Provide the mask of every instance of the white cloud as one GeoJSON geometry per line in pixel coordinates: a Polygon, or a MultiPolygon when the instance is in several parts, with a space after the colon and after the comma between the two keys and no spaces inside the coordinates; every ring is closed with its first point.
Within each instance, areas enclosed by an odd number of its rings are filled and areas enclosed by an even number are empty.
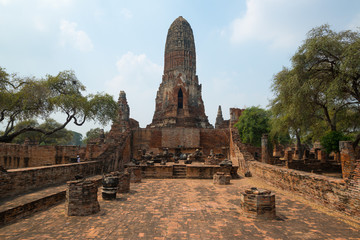
{"type": "Polygon", "coordinates": [[[54,8],[56,9],[64,7],[68,7],[72,5],[73,4],[73,0],[38,0],[39,4],[42,6],[44,6],[54,8]]]}
{"type": "Polygon", "coordinates": [[[234,20],[230,26],[230,39],[232,43],[236,44],[253,41],[257,41],[270,43],[272,47],[276,48],[281,47],[292,47],[298,44],[299,40],[303,39],[308,27],[307,23],[311,22],[311,19],[305,20],[302,14],[306,12],[306,8],[310,7],[311,1],[307,0],[299,1],[277,0],[247,0],[246,3],[247,8],[245,14],[241,17],[234,20]]]}
{"type": "Polygon", "coordinates": [[[0,5],[1,5],[5,6],[9,4],[11,0],[0,0],[0,5]]]}
{"type": "Polygon", "coordinates": [[[133,16],[132,12],[130,10],[126,8],[122,8],[120,11],[120,14],[127,19],[131,19],[133,16]]]}
{"type": "Polygon", "coordinates": [[[107,89],[106,92],[116,96],[116,101],[120,90],[124,90],[126,92],[131,114],[130,116],[140,122],[141,126],[144,127],[151,122],[155,104],[155,95],[158,87],[161,81],[163,67],[153,62],[144,54],[137,55],[131,52],[127,52],[115,63],[119,74],[111,80],[106,82],[105,85],[107,89]]]}
{"type": "Polygon", "coordinates": [[[62,20],[60,24],[61,38],[60,42],[62,46],[64,46],[68,44],[77,49],[81,51],[86,52],[90,51],[93,49],[93,45],[91,40],[88,35],[84,31],[75,29],[77,28],[77,23],[64,20],[62,20]]]}

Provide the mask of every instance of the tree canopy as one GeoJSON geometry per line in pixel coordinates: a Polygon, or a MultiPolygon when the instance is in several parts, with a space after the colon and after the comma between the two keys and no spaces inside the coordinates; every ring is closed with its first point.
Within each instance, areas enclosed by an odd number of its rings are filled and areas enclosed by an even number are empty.
{"type": "MultiPolygon", "coordinates": [[[[32,143],[36,143],[42,145],[67,145],[71,141],[73,137],[73,133],[64,128],[57,131],[50,135],[46,135],[36,131],[30,131],[19,135],[13,139],[13,142],[21,144],[28,140],[32,143]]],[[[14,127],[14,130],[17,131],[25,127],[30,126],[42,129],[46,131],[49,131],[55,128],[58,128],[61,124],[57,122],[53,119],[46,119],[44,123],[40,124],[35,120],[28,120],[20,122],[14,127]]]]}
{"type": "Polygon", "coordinates": [[[63,71],[55,76],[49,75],[42,79],[37,79],[33,77],[19,77],[15,74],[8,74],[4,69],[0,67],[0,123],[5,124],[5,129],[0,137],[0,142],[10,142],[16,137],[26,132],[37,132],[46,135],[50,135],[65,128],[70,123],[80,126],[88,120],[94,120],[104,125],[115,118],[117,110],[117,104],[110,95],[97,93],[97,94],[82,95],[85,90],[85,86],[78,80],[73,71],[63,71]],[[52,113],[60,112],[66,116],[66,120],[59,125],[43,126],[34,124],[30,119],[48,119],[52,113]],[[21,126],[15,127],[20,122],[24,123],[21,126]],[[27,120],[29,124],[25,124],[27,120]]]}
{"type": "Polygon", "coordinates": [[[94,128],[96,129],[90,129],[86,134],[86,136],[83,141],[84,144],[87,144],[93,140],[100,138],[104,133],[104,130],[99,128],[94,128]]]}
{"type": "Polygon", "coordinates": [[[270,116],[269,112],[261,108],[257,107],[251,107],[246,109],[240,116],[238,122],[234,126],[238,129],[241,141],[245,143],[251,144],[255,146],[261,146],[261,140],[262,134],[269,133],[270,129],[270,116]]]}
{"type": "Polygon", "coordinates": [[[360,139],[360,32],[346,31],[336,32],[330,29],[329,25],[324,25],[313,29],[308,33],[307,38],[292,58],[292,64],[291,68],[285,68],[274,77],[272,88],[275,97],[270,103],[271,111],[273,116],[272,123],[272,130],[273,134],[286,131],[297,136],[298,140],[309,137],[316,141],[330,132],[335,132],[339,131],[345,134],[354,136],[354,145],[357,145],[360,139]]]}

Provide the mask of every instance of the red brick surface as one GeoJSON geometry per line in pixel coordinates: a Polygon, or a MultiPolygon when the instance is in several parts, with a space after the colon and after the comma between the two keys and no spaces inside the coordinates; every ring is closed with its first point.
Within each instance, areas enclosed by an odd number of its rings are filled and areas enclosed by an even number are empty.
{"type": "Polygon", "coordinates": [[[231,185],[221,186],[215,186],[211,180],[185,180],[181,179],[163,180],[145,180],[141,183],[131,185],[131,192],[124,194],[118,194],[116,201],[103,201],[100,194],[98,198],[101,206],[101,211],[97,214],[85,217],[66,217],[65,212],[65,205],[61,204],[46,211],[41,212],[0,229],[0,239],[158,239],[358,239],[360,232],[359,224],[352,220],[352,225],[345,224],[340,217],[329,215],[315,205],[311,205],[306,201],[272,188],[264,183],[254,179],[245,178],[233,180],[231,185]],[[240,204],[240,193],[246,189],[254,186],[269,189],[276,194],[277,219],[267,221],[250,219],[242,215],[240,204]]]}

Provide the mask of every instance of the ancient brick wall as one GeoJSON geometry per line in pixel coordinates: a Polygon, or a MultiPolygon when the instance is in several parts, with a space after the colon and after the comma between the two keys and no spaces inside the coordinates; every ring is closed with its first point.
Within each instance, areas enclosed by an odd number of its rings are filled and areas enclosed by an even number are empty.
{"type": "Polygon", "coordinates": [[[95,160],[102,152],[103,154],[104,149],[104,145],[102,144],[87,144],[84,156],[80,155],[81,159],[86,160],[95,160]]]}
{"type": "Polygon", "coordinates": [[[15,169],[11,169],[6,172],[0,171],[0,198],[26,192],[31,190],[56,184],[64,183],[70,180],[74,180],[75,175],[80,175],[84,177],[107,173],[107,172],[123,170],[124,164],[129,162],[131,154],[130,142],[131,142],[130,132],[128,131],[121,135],[117,142],[111,145],[107,145],[103,153],[94,161],[88,161],[79,163],[65,164],[61,164],[49,166],[15,169]]]}
{"type": "Polygon", "coordinates": [[[112,142],[105,144],[103,152],[95,159],[109,162],[109,164],[103,166],[103,172],[108,172],[121,170],[124,168],[124,164],[129,162],[131,158],[132,154],[131,148],[132,134],[131,130],[129,130],[117,135],[112,142]]]}
{"type": "Polygon", "coordinates": [[[162,147],[173,148],[177,148],[180,146],[184,148],[199,148],[200,146],[200,129],[192,128],[169,128],[167,129],[162,129],[162,147]]]}
{"type": "Polygon", "coordinates": [[[286,190],[297,192],[316,200],[329,207],[352,215],[360,219],[360,210],[359,206],[360,198],[360,185],[358,172],[356,178],[352,181],[352,185],[342,179],[335,178],[284,168],[254,161],[248,162],[250,171],[253,176],[259,177],[276,186],[286,190]]]}
{"type": "Polygon", "coordinates": [[[58,165],[18,169],[12,169],[5,172],[0,172],[0,182],[3,184],[0,184],[0,198],[26,192],[34,189],[52,185],[61,183],[65,182],[69,180],[74,180],[75,175],[90,176],[98,174],[101,174],[103,162],[97,161],[91,161],[89,162],[78,163],[70,164],[62,164],[58,165]]]}
{"type": "Polygon", "coordinates": [[[138,159],[138,150],[141,150],[146,149],[147,152],[151,152],[158,153],[159,149],[161,146],[162,134],[161,130],[155,129],[138,129],[132,131],[132,152],[134,157],[138,159]]]}
{"type": "Polygon", "coordinates": [[[347,213],[360,219],[360,160],[357,160],[353,171],[349,174],[350,176],[347,180],[324,176],[286,168],[259,162],[254,159],[252,155],[248,152],[246,147],[240,141],[237,131],[232,129],[231,134],[230,145],[231,161],[239,166],[238,174],[244,176],[248,170],[248,176],[253,176],[261,178],[265,180],[269,183],[286,190],[300,193],[325,205],[330,208],[347,213]]]}
{"type": "Polygon", "coordinates": [[[173,176],[173,166],[145,166],[147,167],[142,167],[142,173],[145,178],[172,178],[173,176]]]}
{"type": "Polygon", "coordinates": [[[28,167],[45,166],[57,164],[61,164],[75,162],[78,154],[79,154],[80,158],[84,159],[86,154],[91,155],[91,158],[96,158],[101,152],[102,149],[100,145],[96,148],[88,148],[76,146],[51,146],[29,145],[10,144],[6,143],[0,143],[0,166],[1,166],[7,169],[21,168],[28,167]]]}
{"type": "Polygon", "coordinates": [[[210,150],[213,149],[213,153],[216,154],[220,153],[224,154],[228,159],[229,155],[229,151],[230,137],[229,129],[201,129],[200,134],[200,145],[202,149],[203,154],[206,156],[210,154],[210,150]]]}
{"type": "Polygon", "coordinates": [[[230,135],[228,129],[207,129],[185,128],[150,129],[138,129],[132,131],[132,152],[135,158],[139,158],[138,151],[144,149],[155,154],[162,152],[162,149],[166,147],[170,149],[170,151],[181,146],[183,153],[188,149],[191,153],[197,148],[201,148],[204,155],[208,155],[212,148],[214,153],[223,153],[227,158],[230,139],[230,135]]]}
{"type": "Polygon", "coordinates": [[[252,161],[255,160],[253,156],[250,152],[247,151],[247,149],[246,145],[242,144],[240,140],[240,137],[238,133],[237,129],[231,129],[230,132],[230,159],[232,162],[234,166],[238,166],[238,174],[241,176],[246,176],[249,172],[248,161],[252,161]]]}
{"type": "Polygon", "coordinates": [[[234,127],[233,126],[238,120],[242,113],[245,109],[234,108],[230,108],[230,127],[234,127]]]}

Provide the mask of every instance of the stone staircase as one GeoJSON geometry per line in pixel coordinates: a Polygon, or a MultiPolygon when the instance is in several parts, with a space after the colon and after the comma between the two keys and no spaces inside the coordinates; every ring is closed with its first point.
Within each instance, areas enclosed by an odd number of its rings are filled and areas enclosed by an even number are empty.
{"type": "Polygon", "coordinates": [[[186,178],[186,165],[174,165],[173,168],[173,178],[186,178]]]}

